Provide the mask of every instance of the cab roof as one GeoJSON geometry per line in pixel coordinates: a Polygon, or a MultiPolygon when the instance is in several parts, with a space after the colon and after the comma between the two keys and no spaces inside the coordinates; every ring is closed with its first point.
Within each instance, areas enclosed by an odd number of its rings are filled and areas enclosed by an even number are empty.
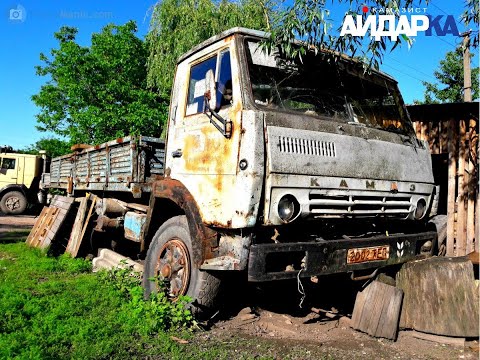
{"type": "Polygon", "coordinates": [[[177,63],[181,62],[192,55],[206,47],[223,39],[235,34],[249,35],[254,37],[263,38],[267,38],[269,33],[262,31],[244,28],[242,27],[234,27],[223,32],[208,39],[197,45],[190,50],[184,54],[178,59],[177,63]]]}
{"type": "MultiPolygon", "coordinates": [[[[242,27],[235,27],[222,32],[208,39],[197,45],[190,50],[184,54],[178,59],[177,64],[183,61],[192,55],[203,49],[208,46],[217,42],[232,35],[240,34],[259,38],[260,39],[265,39],[269,37],[270,33],[258,30],[250,29],[242,27]]],[[[388,74],[376,69],[371,70],[379,75],[387,78],[392,81],[397,82],[393,77],[388,74]]],[[[343,59],[354,62],[359,63],[361,62],[345,54],[339,54],[343,59]]],[[[299,45],[302,41],[296,41],[299,45]]]]}

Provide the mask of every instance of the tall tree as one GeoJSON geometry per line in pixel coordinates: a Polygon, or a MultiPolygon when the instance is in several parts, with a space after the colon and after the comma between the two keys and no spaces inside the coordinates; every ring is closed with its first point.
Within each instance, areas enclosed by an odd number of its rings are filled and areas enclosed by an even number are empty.
{"type": "MultiPolygon", "coordinates": [[[[421,104],[463,102],[464,98],[463,94],[464,90],[464,79],[463,56],[462,49],[459,48],[454,51],[447,52],[444,59],[440,61],[439,68],[433,73],[438,82],[432,83],[423,81],[422,83],[425,87],[424,100],[415,100],[415,104],[421,104]]],[[[472,99],[479,99],[479,67],[472,68],[472,99]]]]}
{"type": "Polygon", "coordinates": [[[90,47],[81,46],[76,41],[77,28],[63,27],[54,35],[59,43],[58,49],[52,49],[49,57],[42,53],[40,58],[44,65],[35,67],[39,76],[48,76],[49,80],[41,88],[38,94],[32,96],[32,100],[41,109],[37,117],[37,128],[42,131],[50,131],[56,134],[70,138],[72,142],[83,143],[98,143],[135,133],[154,136],[159,136],[167,113],[167,103],[160,98],[155,91],[147,89],[146,79],[147,75],[146,63],[148,56],[147,44],[135,35],[137,28],[135,22],[131,21],[123,25],[107,25],[98,33],[92,35],[90,47]]]}
{"type": "Polygon", "coordinates": [[[272,10],[271,0],[246,0],[232,1],[222,0],[218,2],[213,0],[163,0],[155,5],[152,15],[151,26],[147,39],[150,49],[148,61],[148,84],[157,88],[163,97],[169,97],[177,59],[184,53],[201,42],[229,28],[240,26],[262,30],[266,30],[269,25],[269,17],[272,10]]]}

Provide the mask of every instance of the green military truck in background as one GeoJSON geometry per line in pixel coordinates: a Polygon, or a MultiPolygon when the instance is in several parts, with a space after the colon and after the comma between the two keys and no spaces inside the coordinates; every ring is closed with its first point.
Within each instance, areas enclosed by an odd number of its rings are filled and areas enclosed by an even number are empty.
{"type": "Polygon", "coordinates": [[[41,175],[44,170],[44,165],[47,158],[43,155],[33,155],[17,153],[13,152],[11,147],[0,147],[0,211],[5,214],[11,214],[16,215],[24,212],[29,204],[34,204],[43,203],[43,193],[39,188],[41,175]]]}

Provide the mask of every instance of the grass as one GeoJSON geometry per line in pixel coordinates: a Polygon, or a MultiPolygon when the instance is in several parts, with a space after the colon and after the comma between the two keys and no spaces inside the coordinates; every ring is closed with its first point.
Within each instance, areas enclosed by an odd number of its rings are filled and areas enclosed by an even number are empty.
{"type": "MultiPolygon", "coordinates": [[[[195,326],[190,314],[181,304],[172,304],[160,295],[146,302],[136,280],[128,277],[128,272],[92,274],[90,262],[82,259],[72,259],[67,256],[50,257],[37,249],[28,248],[24,243],[26,232],[4,234],[0,239],[0,359],[134,359],[138,358],[161,359],[269,359],[276,357],[276,345],[264,340],[239,338],[227,333],[225,338],[212,338],[205,332],[192,330],[195,326]],[[188,340],[188,344],[181,344],[172,340],[172,336],[188,340]]],[[[301,349],[296,348],[282,353],[281,358],[297,358],[301,349]]]]}

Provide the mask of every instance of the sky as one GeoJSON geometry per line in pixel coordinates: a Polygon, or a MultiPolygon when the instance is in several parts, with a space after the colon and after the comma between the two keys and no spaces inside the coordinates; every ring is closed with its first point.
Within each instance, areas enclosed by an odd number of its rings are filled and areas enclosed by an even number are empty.
{"type": "MultiPolygon", "coordinates": [[[[46,0],[42,1],[26,0],[19,2],[2,0],[0,7],[0,46],[3,50],[0,59],[0,145],[9,145],[17,149],[24,148],[51,134],[40,132],[35,129],[36,121],[35,115],[40,112],[31,100],[31,96],[38,92],[47,79],[35,74],[35,65],[41,65],[39,58],[41,52],[48,54],[52,48],[58,47],[53,34],[65,25],[78,28],[77,42],[84,46],[89,46],[92,33],[98,32],[108,23],[123,24],[130,20],[136,20],[138,28],[138,36],[142,38],[148,33],[151,10],[156,1],[152,0],[129,1],[125,0],[80,1],[64,0],[46,0]]],[[[416,37],[413,45],[410,49],[404,44],[385,57],[381,70],[393,76],[398,82],[406,103],[412,103],[414,99],[423,99],[424,88],[421,81],[435,82],[433,73],[446,52],[453,50],[462,40],[448,33],[444,36],[427,36],[422,32],[416,37]]],[[[431,0],[427,6],[424,1],[420,8],[427,8],[426,13],[433,16],[442,15],[454,15],[460,33],[466,30],[458,19],[463,11],[463,0],[431,0]]],[[[344,13],[344,6],[339,6],[336,1],[328,1],[327,6],[333,19],[341,19],[344,13]]],[[[478,55],[473,60],[472,66],[478,66],[478,55]]]]}

